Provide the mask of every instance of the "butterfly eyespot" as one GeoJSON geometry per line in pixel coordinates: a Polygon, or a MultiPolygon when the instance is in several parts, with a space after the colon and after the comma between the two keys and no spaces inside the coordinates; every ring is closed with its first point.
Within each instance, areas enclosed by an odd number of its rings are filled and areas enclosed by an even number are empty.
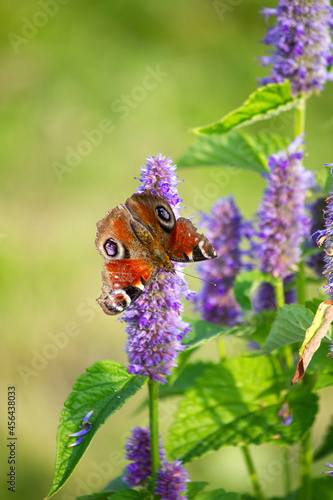
{"type": "Polygon", "coordinates": [[[118,246],[116,242],[110,238],[104,243],[104,247],[106,254],[110,257],[115,257],[118,253],[118,246]]]}
{"type": "Polygon", "coordinates": [[[170,212],[166,207],[160,205],[156,207],[155,212],[156,210],[157,219],[160,224],[166,232],[171,232],[175,224],[175,218],[173,213],[170,208],[170,212]]]}
{"type": "Polygon", "coordinates": [[[169,212],[162,206],[158,206],[156,209],[156,212],[159,218],[166,222],[169,222],[171,218],[171,216],[169,212]]]}

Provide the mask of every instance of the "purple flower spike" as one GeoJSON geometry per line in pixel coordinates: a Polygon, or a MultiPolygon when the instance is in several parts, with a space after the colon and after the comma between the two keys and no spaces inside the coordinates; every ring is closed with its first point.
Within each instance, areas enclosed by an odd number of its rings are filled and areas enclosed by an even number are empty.
{"type": "MultiPolygon", "coordinates": [[[[149,428],[144,429],[137,427],[132,430],[132,437],[128,439],[126,446],[126,459],[132,461],[125,469],[125,473],[123,480],[128,483],[131,487],[142,486],[146,483],[147,478],[151,476],[151,466],[150,443],[150,439],[149,428]]],[[[164,460],[164,454],[160,445],[160,460],[164,460]]]]}
{"type": "MultiPolygon", "coordinates": [[[[327,281],[323,288],[325,292],[329,295],[329,299],[333,301],[333,186],[330,194],[326,201],[327,201],[327,206],[323,211],[325,222],[324,229],[319,231],[317,237],[317,243],[319,247],[323,247],[324,251],[324,269],[323,274],[327,281]]],[[[333,358],[333,342],[329,348],[328,357],[333,358]]],[[[333,167],[333,164],[327,166],[333,167]]],[[[331,174],[332,176],[332,169],[331,174]]]]}
{"type": "MultiPolygon", "coordinates": [[[[254,311],[258,312],[262,312],[266,310],[276,310],[276,301],[275,292],[273,286],[269,283],[263,283],[259,286],[253,301],[253,307],[254,311]]],[[[296,302],[296,289],[292,288],[287,290],[287,287],[295,280],[295,276],[292,274],[283,279],[284,287],[284,294],[285,304],[291,304],[296,302]]]]}
{"type": "Polygon", "coordinates": [[[262,84],[281,82],[285,79],[290,79],[293,93],[296,96],[302,92],[311,92],[315,90],[322,90],[326,80],[333,78],[328,71],[332,63],[332,56],[331,33],[333,15],[329,0],[318,0],[314,2],[302,0],[279,0],[278,4],[276,9],[263,9],[262,14],[266,19],[272,16],[276,16],[275,25],[268,29],[263,41],[265,44],[273,47],[269,56],[265,56],[261,59],[264,66],[272,64],[270,75],[262,80],[262,84]]]}
{"type": "MultiPolygon", "coordinates": [[[[325,198],[317,198],[310,206],[311,221],[310,236],[310,241],[306,243],[305,248],[316,248],[321,236],[325,235],[325,230],[323,230],[323,211],[326,206],[325,198]]],[[[310,256],[307,260],[307,265],[313,269],[319,277],[322,277],[322,273],[324,269],[324,257],[323,253],[319,253],[310,256]]]]}
{"type": "MultiPolygon", "coordinates": [[[[181,339],[189,330],[189,325],[181,320],[181,315],[183,308],[180,298],[183,296],[188,299],[192,297],[184,278],[178,274],[172,274],[160,269],[154,281],[132,306],[123,315],[121,319],[127,323],[126,331],[128,335],[128,340],[126,348],[129,358],[129,372],[133,374],[147,375],[156,381],[165,382],[165,377],[169,375],[172,367],[176,366],[176,358],[179,352],[183,350],[181,339]]],[[[175,172],[176,167],[170,159],[159,154],[156,158],[148,157],[145,165],[142,170],[140,179],[142,183],[137,192],[142,192],[146,189],[165,198],[169,203],[177,217],[181,200],[178,195],[177,188],[178,181],[175,172]]],[[[177,264],[174,269],[179,270],[183,268],[182,264],[177,264]]]]}
{"type": "Polygon", "coordinates": [[[168,462],[164,462],[161,469],[157,473],[156,485],[154,490],[155,494],[160,495],[163,500],[187,500],[186,491],[186,483],[190,480],[187,471],[183,467],[180,461],[176,460],[172,463],[168,462]]]}
{"type": "Polygon", "coordinates": [[[244,266],[241,263],[241,257],[245,252],[240,250],[240,242],[243,236],[249,237],[251,230],[249,224],[244,222],[236,205],[232,197],[219,199],[212,208],[211,215],[203,215],[201,224],[207,226],[207,237],[211,242],[213,246],[217,249],[218,257],[199,266],[199,271],[202,278],[206,281],[213,282],[216,286],[206,283],[197,298],[198,307],[204,319],[210,322],[229,326],[233,326],[240,322],[240,316],[241,310],[240,306],[236,303],[233,292],[233,286],[235,278],[244,266]]]}
{"type": "Polygon", "coordinates": [[[275,277],[286,278],[301,258],[301,244],[304,238],[309,235],[309,220],[305,210],[305,204],[306,190],[315,185],[312,172],[305,170],[301,162],[303,154],[301,150],[295,150],[295,145],[299,144],[299,137],[290,144],[286,152],[279,152],[269,157],[268,164],[271,172],[267,175],[267,185],[258,212],[258,234],[260,242],[258,249],[258,257],[261,264],[261,271],[269,273],[275,277]]]}
{"type": "Polygon", "coordinates": [[[77,441],[67,446],[70,447],[76,446],[82,442],[83,438],[84,435],[88,433],[91,429],[92,427],[92,423],[88,421],[91,415],[92,415],[95,410],[92,410],[86,414],[83,419],[82,425],[80,426],[81,430],[75,433],[69,434],[68,437],[78,437],[77,441]]]}
{"type": "Polygon", "coordinates": [[[331,470],[327,471],[322,472],[325,474],[329,474],[332,478],[333,476],[333,464],[328,462],[327,463],[326,461],[325,466],[331,468],[331,470]]]}
{"type": "Polygon", "coordinates": [[[325,226],[318,236],[317,241],[318,246],[323,247],[325,253],[324,256],[324,260],[325,264],[323,273],[327,280],[327,282],[324,287],[324,291],[329,295],[330,300],[333,300],[333,186],[329,196],[327,199],[327,205],[324,211],[325,226]]]}

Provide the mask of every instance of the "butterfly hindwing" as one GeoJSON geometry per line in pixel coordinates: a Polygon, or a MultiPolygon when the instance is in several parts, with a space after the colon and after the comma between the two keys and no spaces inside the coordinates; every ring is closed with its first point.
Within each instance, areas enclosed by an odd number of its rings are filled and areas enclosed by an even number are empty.
{"type": "Polygon", "coordinates": [[[102,274],[103,281],[102,294],[97,300],[104,312],[110,315],[115,315],[121,313],[131,305],[134,301],[138,299],[156,274],[157,269],[152,266],[150,262],[140,259],[119,259],[111,261],[104,262],[102,274]]]}

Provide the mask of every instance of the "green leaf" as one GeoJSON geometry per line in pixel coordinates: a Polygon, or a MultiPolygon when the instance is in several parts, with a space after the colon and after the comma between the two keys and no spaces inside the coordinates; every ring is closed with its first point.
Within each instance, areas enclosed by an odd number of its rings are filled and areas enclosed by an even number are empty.
{"type": "Polygon", "coordinates": [[[148,500],[148,495],[142,496],[144,495],[140,492],[133,490],[122,490],[115,492],[111,497],[112,500],[142,500],[146,497],[148,500]]]}
{"type": "Polygon", "coordinates": [[[86,373],[78,378],[73,388],[73,392],[68,396],[63,409],[57,436],[57,449],[55,471],[52,485],[47,499],[60,489],[67,480],[83,455],[96,432],[109,416],[117,410],[144,385],[147,380],[145,376],[134,376],[129,374],[127,369],[119,363],[111,361],[100,361],[87,368],[86,373]],[[83,438],[82,443],[74,447],[67,447],[76,439],[67,435],[78,431],[85,415],[92,409],[96,410],[89,419],[92,424],[92,428],[83,438]]]}
{"type": "MultiPolygon", "coordinates": [[[[312,499],[325,500],[333,500],[332,487],[332,480],[330,476],[326,473],[326,477],[314,478],[311,480],[312,499]]],[[[328,470],[324,466],[322,470],[328,470]]]]}
{"type": "Polygon", "coordinates": [[[314,374],[317,378],[314,388],[314,392],[319,390],[333,385],[333,364],[332,359],[328,357],[328,346],[324,338],[323,341],[324,341],[312,358],[311,362],[307,369],[307,373],[314,374]]]}
{"type": "Polygon", "coordinates": [[[264,347],[265,352],[269,353],[285,345],[305,340],[304,339],[305,332],[312,322],[315,315],[308,309],[303,306],[292,304],[290,305],[286,305],[279,309],[276,319],[266,340],[264,347]]]}
{"type": "Polygon", "coordinates": [[[207,482],[191,482],[187,483],[187,499],[189,500],[193,500],[197,498],[197,494],[201,492],[208,484],[207,482]]]}
{"type": "Polygon", "coordinates": [[[253,136],[235,131],[225,135],[204,137],[200,137],[177,162],[178,167],[209,166],[229,166],[246,169],[260,173],[267,172],[267,161],[258,149],[258,144],[253,136]]]}
{"type": "Polygon", "coordinates": [[[105,491],[116,491],[126,489],[130,489],[130,488],[129,484],[123,481],[123,475],[125,474],[121,474],[121,475],[115,478],[108,483],[103,489],[105,491]]]}
{"type": "Polygon", "coordinates": [[[241,495],[237,493],[227,492],[223,489],[217,489],[209,492],[200,494],[196,498],[196,500],[242,500],[242,495],[241,495]]]}
{"type": "Polygon", "coordinates": [[[284,401],[280,397],[281,386],[277,383],[277,376],[274,361],[264,356],[251,358],[243,356],[238,358],[230,358],[206,370],[201,377],[196,380],[193,387],[187,391],[179,406],[175,421],[171,426],[168,447],[171,457],[187,462],[227,445],[243,445],[267,443],[284,444],[293,444],[299,441],[312,425],[317,411],[317,396],[304,389],[293,390],[286,397],[294,421],[288,426],[283,426],[277,414],[284,401]]]}
{"type": "Polygon", "coordinates": [[[314,316],[316,313],[318,308],[322,301],[322,300],[315,298],[314,298],[310,301],[306,301],[305,303],[305,307],[313,312],[314,316]]]}
{"type": "Polygon", "coordinates": [[[281,135],[269,132],[259,132],[255,137],[256,142],[256,146],[261,155],[267,158],[272,155],[280,151],[286,150],[290,143],[291,139],[287,137],[281,136],[281,135]]]}
{"type": "Polygon", "coordinates": [[[187,349],[192,349],[197,347],[207,342],[208,341],[218,337],[223,334],[228,328],[219,325],[213,324],[203,320],[199,320],[184,318],[184,321],[191,325],[191,329],[188,333],[187,336],[182,338],[182,344],[186,346],[187,349]]]}
{"type": "Polygon", "coordinates": [[[248,322],[252,329],[251,338],[247,339],[251,341],[256,341],[261,346],[263,345],[271,328],[274,321],[276,317],[276,310],[267,310],[249,317],[248,322]]]}
{"type": "MultiPolygon", "coordinates": [[[[309,498],[313,500],[333,500],[332,486],[332,482],[330,478],[327,474],[326,477],[312,478],[311,481],[311,493],[309,498]]],[[[286,496],[280,497],[274,497],[269,500],[299,500],[304,497],[300,495],[300,491],[296,490],[286,496]]]]}
{"type": "Polygon", "coordinates": [[[329,454],[332,453],[333,449],[333,418],[332,416],[331,421],[331,422],[328,428],[325,436],[323,442],[314,455],[314,460],[318,460],[323,458],[329,454]]]}
{"type": "Polygon", "coordinates": [[[242,132],[232,131],[228,134],[209,136],[201,136],[177,161],[178,167],[198,167],[225,166],[241,168],[260,173],[268,172],[267,157],[277,152],[286,149],[291,140],[273,133],[261,133],[254,136],[249,135],[242,132]]]}
{"type": "Polygon", "coordinates": [[[162,398],[168,397],[176,395],[182,395],[188,389],[192,387],[195,380],[201,376],[202,376],[205,371],[213,366],[213,363],[208,361],[200,361],[193,363],[189,363],[185,366],[183,370],[175,380],[172,384],[164,384],[159,387],[159,397],[162,398]]]}
{"type": "Polygon", "coordinates": [[[328,195],[329,193],[332,189],[332,184],[331,167],[325,165],[323,169],[322,167],[316,175],[316,182],[319,187],[324,195],[328,195]]]}
{"type": "Polygon", "coordinates": [[[285,496],[281,497],[274,497],[269,500],[297,500],[297,499],[299,495],[299,491],[297,490],[285,496]]]}
{"type": "Polygon", "coordinates": [[[277,282],[277,279],[272,277],[270,274],[261,272],[256,270],[254,271],[249,271],[238,274],[235,280],[234,287],[234,294],[236,300],[244,310],[251,310],[252,308],[251,296],[259,286],[263,283],[269,283],[273,285],[277,282]]]}
{"type": "Polygon", "coordinates": [[[268,119],[292,108],[296,105],[299,99],[294,99],[291,94],[290,84],[287,80],[282,83],[272,84],[257,88],[241,106],[225,116],[218,121],[209,125],[192,129],[194,133],[207,135],[218,134],[223,134],[231,130],[242,126],[249,125],[258,121],[268,119]]]}
{"type": "Polygon", "coordinates": [[[184,320],[191,325],[191,331],[182,340],[182,344],[186,346],[186,349],[194,349],[202,345],[223,335],[250,335],[253,331],[253,327],[249,324],[243,323],[230,328],[230,327],[218,325],[202,320],[184,318],[184,320]]]}
{"type": "Polygon", "coordinates": [[[110,500],[112,496],[113,498],[114,491],[101,491],[103,492],[99,492],[88,495],[85,495],[77,497],[77,500],[110,500]]]}
{"type": "MultiPolygon", "coordinates": [[[[320,372],[319,377],[314,387],[314,391],[317,391],[333,385],[333,372],[329,373],[321,373],[320,372]]],[[[330,361],[331,363],[333,362],[331,361],[330,361]]],[[[308,372],[310,371],[309,369],[308,372]]]]}

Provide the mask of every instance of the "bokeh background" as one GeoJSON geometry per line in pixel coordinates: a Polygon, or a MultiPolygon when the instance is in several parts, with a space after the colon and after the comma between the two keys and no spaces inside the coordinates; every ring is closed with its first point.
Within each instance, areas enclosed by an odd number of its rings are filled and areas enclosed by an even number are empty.
{"type": "MultiPolygon", "coordinates": [[[[55,457],[55,438],[61,410],[76,378],[91,364],[102,359],[112,359],[126,364],[124,326],[115,319],[104,315],[95,302],[101,287],[101,259],[94,247],[95,224],[110,209],[122,202],[136,190],[138,177],[146,156],[161,153],[176,160],[196,138],[187,129],[214,121],[242,103],[255,86],[257,77],[265,75],[256,60],[266,49],[259,43],[264,33],[264,21],[258,15],[262,0],[187,0],[162,2],[62,0],[17,1],[2,0],[1,9],[1,118],[0,122],[1,196],[0,250],[1,254],[1,408],[6,409],[7,385],[17,385],[17,499],[42,499],[50,489],[55,457]],[[76,335],[60,341],[65,331],[74,327],[76,335]],[[94,137],[95,144],[82,145],[87,136],[94,137]]],[[[102,427],[70,480],[55,498],[65,500],[100,489],[124,468],[123,447],[131,426],[147,424],[146,410],[136,415],[135,410],[146,396],[141,392],[102,427]]],[[[188,208],[185,216],[208,210],[217,197],[233,193],[244,216],[251,217],[257,209],[265,181],[245,170],[229,176],[227,182],[210,186],[218,169],[195,169],[180,170],[180,193],[188,208]]],[[[309,101],[307,120],[308,168],[319,170],[324,163],[333,161],[332,138],[333,86],[329,83],[320,98],[314,97],[309,101]]],[[[210,481],[213,486],[238,491],[252,491],[239,449],[225,448],[192,464],[189,468],[192,479],[210,481]]],[[[278,451],[270,447],[252,448],[266,494],[283,492],[278,451]]],[[[322,391],[321,410],[314,431],[315,443],[319,440],[330,417],[332,390],[322,391]]],[[[175,404],[161,404],[161,425],[164,436],[171,420],[175,404]]],[[[293,129],[289,115],[282,121],[276,120],[274,129],[287,133],[293,129]]],[[[1,488],[7,471],[5,443],[1,443],[1,488]]],[[[209,346],[200,351],[200,357],[215,359],[215,347],[209,346]]],[[[2,437],[6,435],[6,415],[4,411],[0,421],[2,437]]],[[[0,498],[15,498],[5,488],[0,498]]],[[[297,457],[293,465],[297,485],[297,457]]],[[[198,288],[198,282],[191,280],[192,288],[198,288]]]]}

